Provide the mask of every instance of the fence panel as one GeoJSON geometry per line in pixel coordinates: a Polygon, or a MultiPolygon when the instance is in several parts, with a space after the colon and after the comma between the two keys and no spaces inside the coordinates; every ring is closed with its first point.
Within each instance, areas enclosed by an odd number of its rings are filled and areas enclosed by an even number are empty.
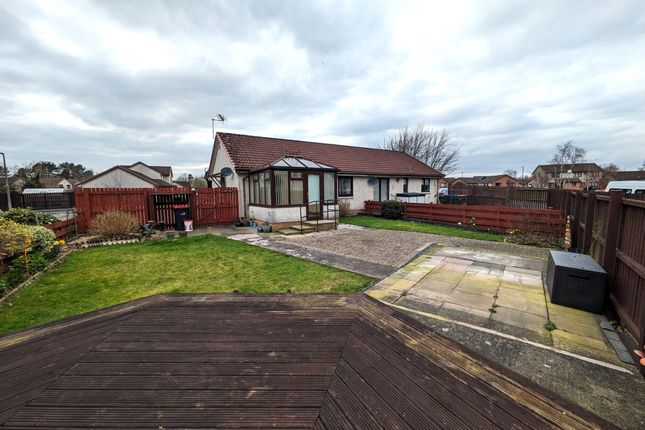
{"type": "Polygon", "coordinates": [[[55,235],[56,239],[63,237],[76,232],[76,220],[73,218],[67,220],[58,222],[53,224],[43,226],[53,231],[55,235]]]}
{"type": "MultiPolygon", "coordinates": [[[[511,208],[499,206],[486,206],[439,204],[403,203],[406,218],[423,221],[462,225],[484,230],[489,230],[502,233],[517,229],[523,231],[559,236],[564,236],[566,221],[563,213],[558,210],[511,208]]],[[[365,213],[380,214],[381,202],[365,201],[365,213]]]]}
{"type": "Polygon", "coordinates": [[[178,204],[189,204],[191,208],[191,214],[196,226],[200,227],[219,224],[232,223],[239,217],[239,211],[236,188],[198,189],[194,190],[177,188],[173,189],[163,188],[154,189],[150,188],[125,189],[113,188],[97,189],[81,188],[75,191],[77,214],[77,223],[79,232],[86,231],[91,219],[101,213],[111,210],[119,210],[133,214],[142,224],[150,220],[157,222],[163,222],[168,226],[173,226],[175,221],[173,205],[178,204]]]}
{"type": "Polygon", "coordinates": [[[517,208],[536,209],[548,209],[549,189],[502,187],[492,187],[472,186],[467,188],[459,187],[450,187],[450,192],[457,194],[466,195],[466,202],[470,205],[493,206],[501,206],[517,208]]]}
{"type": "Polygon", "coordinates": [[[195,220],[196,227],[202,226],[232,223],[239,217],[238,193],[236,188],[222,188],[212,189],[204,188],[196,189],[193,197],[196,209],[195,220]]]}

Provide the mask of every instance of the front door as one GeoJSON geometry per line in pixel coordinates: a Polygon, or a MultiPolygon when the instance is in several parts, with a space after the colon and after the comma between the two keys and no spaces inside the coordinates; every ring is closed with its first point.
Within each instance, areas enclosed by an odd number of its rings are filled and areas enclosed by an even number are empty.
{"type": "Polygon", "coordinates": [[[317,173],[308,173],[307,178],[307,219],[311,220],[314,219],[322,219],[321,191],[321,174],[317,173]]]}

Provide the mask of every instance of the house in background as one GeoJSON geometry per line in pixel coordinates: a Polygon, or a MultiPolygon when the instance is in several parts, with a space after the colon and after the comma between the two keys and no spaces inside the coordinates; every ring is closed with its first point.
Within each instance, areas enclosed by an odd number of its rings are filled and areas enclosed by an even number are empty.
{"type": "Polygon", "coordinates": [[[179,186],[172,181],[172,168],[169,166],[150,166],[142,162],[138,162],[131,165],[118,165],[99,173],[88,179],[77,184],[78,187],[85,188],[145,188],[168,187],[175,187],[179,186]]]}
{"type": "Polygon", "coordinates": [[[39,179],[39,183],[42,188],[61,188],[67,191],[72,191],[74,187],[80,182],[75,179],[68,179],[61,177],[42,177],[39,179]]]}
{"type": "Polygon", "coordinates": [[[500,175],[478,176],[469,177],[445,178],[442,181],[442,187],[465,188],[470,186],[493,187],[517,187],[521,185],[518,180],[506,174],[500,175]]]}
{"type": "Polygon", "coordinates": [[[405,153],[379,149],[226,133],[218,132],[215,137],[210,163],[206,176],[212,187],[238,187],[240,215],[273,224],[285,224],[299,222],[301,214],[309,220],[325,218],[342,200],[351,212],[363,210],[365,200],[413,199],[420,202],[435,202],[441,173],[405,153]]]}
{"type": "Polygon", "coordinates": [[[541,188],[557,188],[574,190],[593,189],[597,189],[604,170],[595,163],[578,163],[574,164],[556,165],[558,164],[539,165],[535,168],[532,174],[531,186],[541,188]]]}

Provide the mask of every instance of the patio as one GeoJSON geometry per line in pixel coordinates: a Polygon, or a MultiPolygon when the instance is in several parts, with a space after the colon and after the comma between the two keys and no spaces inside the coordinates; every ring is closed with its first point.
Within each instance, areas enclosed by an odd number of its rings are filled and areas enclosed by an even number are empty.
{"type": "Polygon", "coordinates": [[[0,423],[9,428],[109,427],[256,428],[462,428],[616,428],[612,425],[538,385],[444,337],[431,332],[415,320],[364,295],[158,295],[0,338],[0,423]]]}

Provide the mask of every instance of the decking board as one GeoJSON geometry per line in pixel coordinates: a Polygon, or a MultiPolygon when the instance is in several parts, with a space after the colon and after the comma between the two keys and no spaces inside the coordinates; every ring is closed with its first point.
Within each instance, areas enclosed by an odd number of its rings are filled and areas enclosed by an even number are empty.
{"type": "Polygon", "coordinates": [[[197,295],[162,295],[51,324],[0,339],[0,423],[5,428],[173,428],[215,428],[402,429],[611,428],[608,423],[478,356],[456,343],[424,329],[399,312],[361,295],[197,295]]]}

